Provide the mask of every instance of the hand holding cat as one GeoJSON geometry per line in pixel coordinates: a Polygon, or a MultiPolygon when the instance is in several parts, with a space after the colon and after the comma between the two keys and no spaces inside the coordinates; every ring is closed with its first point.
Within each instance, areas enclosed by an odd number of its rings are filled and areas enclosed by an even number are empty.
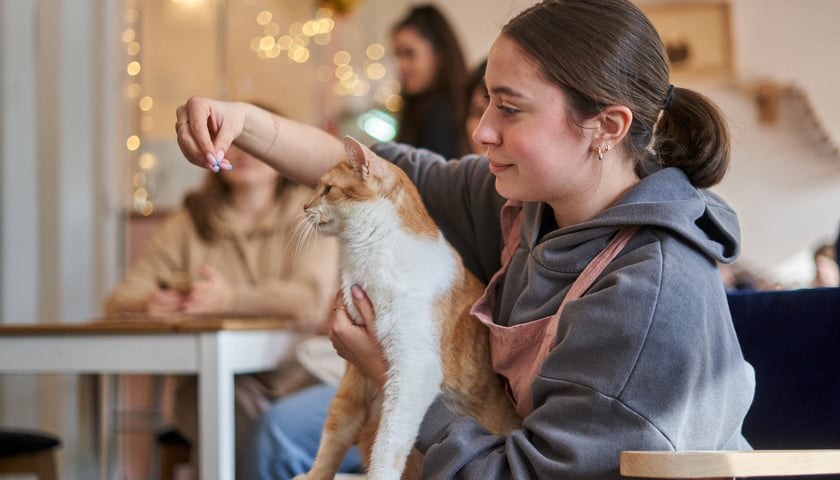
{"type": "Polygon", "coordinates": [[[201,278],[192,284],[192,290],[184,302],[183,308],[184,312],[191,314],[214,313],[220,313],[232,310],[234,300],[234,296],[232,288],[229,283],[219,271],[208,265],[202,265],[200,272],[201,278]]]}
{"type": "Polygon", "coordinates": [[[237,104],[232,102],[226,102],[194,96],[176,110],[176,120],[175,127],[178,144],[182,152],[189,161],[195,165],[218,172],[222,169],[229,170],[233,167],[230,162],[223,157],[225,153],[236,138],[242,133],[245,115],[242,109],[236,108],[237,104]]]}
{"type": "Polygon", "coordinates": [[[363,290],[358,286],[353,286],[351,290],[354,304],[361,317],[362,324],[358,325],[354,323],[343,306],[343,298],[340,291],[336,296],[334,307],[329,320],[330,324],[329,337],[338,354],[343,358],[353,364],[380,387],[384,385],[388,368],[380,345],[373,329],[368,327],[374,324],[375,314],[372,304],[363,290]]]}

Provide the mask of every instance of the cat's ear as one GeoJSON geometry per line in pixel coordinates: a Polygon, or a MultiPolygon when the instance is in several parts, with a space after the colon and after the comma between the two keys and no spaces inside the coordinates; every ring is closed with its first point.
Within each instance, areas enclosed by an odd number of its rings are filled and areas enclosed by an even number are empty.
{"type": "Polygon", "coordinates": [[[375,174],[382,167],[380,162],[383,161],[376,154],[357,140],[349,136],[344,136],[344,145],[348,160],[356,173],[361,177],[365,177],[373,173],[375,174]]]}

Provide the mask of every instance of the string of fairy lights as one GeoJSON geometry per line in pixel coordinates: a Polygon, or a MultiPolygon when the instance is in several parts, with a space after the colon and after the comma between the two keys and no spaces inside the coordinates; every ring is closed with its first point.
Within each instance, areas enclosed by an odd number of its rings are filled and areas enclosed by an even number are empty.
{"type": "MultiPolygon", "coordinates": [[[[323,82],[332,81],[332,93],[341,96],[368,96],[373,84],[382,81],[375,90],[373,99],[388,111],[397,112],[402,108],[399,83],[393,80],[381,81],[387,77],[388,69],[382,61],[386,53],[385,46],[375,42],[368,44],[364,51],[364,55],[355,67],[353,55],[346,50],[339,50],[332,57],[332,67],[321,67],[316,77],[323,82]]],[[[262,34],[254,36],[249,45],[251,50],[262,60],[272,60],[284,56],[290,61],[298,63],[307,63],[311,58],[311,48],[313,44],[326,47],[332,40],[336,23],[334,19],[335,9],[327,7],[322,7],[317,10],[312,18],[302,22],[294,22],[289,25],[286,31],[282,31],[270,10],[262,10],[256,16],[255,20],[257,25],[262,28],[262,34]]]]}
{"type": "MultiPolygon", "coordinates": [[[[389,78],[389,72],[384,60],[386,50],[383,45],[372,41],[355,57],[347,50],[339,50],[332,54],[330,63],[317,68],[316,78],[336,96],[370,97],[375,107],[358,117],[358,126],[376,139],[390,139],[396,130],[392,114],[401,110],[403,105],[399,82],[389,78]]],[[[132,210],[144,216],[151,215],[155,208],[153,200],[156,186],[157,159],[154,153],[143,149],[143,133],[154,128],[154,116],[150,114],[155,105],[153,97],[143,94],[140,28],[143,0],[125,0],[124,29],[121,36],[126,55],[125,69],[127,77],[125,93],[132,114],[125,146],[132,160],[132,210]]],[[[283,60],[298,64],[305,64],[313,59],[313,49],[326,47],[335,40],[336,17],[347,13],[356,7],[357,0],[317,0],[318,7],[309,19],[293,22],[284,28],[277,20],[277,15],[266,9],[257,12],[253,19],[257,33],[252,38],[248,46],[259,59],[266,61],[283,60]]],[[[168,0],[176,6],[193,0],[168,0]]],[[[255,0],[243,0],[246,5],[253,5],[255,0]]]]}
{"type": "Polygon", "coordinates": [[[136,113],[131,123],[130,132],[125,141],[125,146],[135,163],[131,179],[132,191],[132,206],[134,211],[147,217],[154,211],[154,205],[151,200],[156,185],[152,180],[157,161],[153,153],[142,151],[142,132],[150,130],[153,126],[154,118],[149,114],[155,105],[152,97],[142,94],[141,78],[142,66],[140,57],[141,47],[139,36],[139,23],[141,19],[141,0],[126,0],[124,18],[126,26],[122,33],[121,37],[126,53],[126,73],[128,78],[125,91],[129,103],[134,107],[132,111],[136,113]]]}

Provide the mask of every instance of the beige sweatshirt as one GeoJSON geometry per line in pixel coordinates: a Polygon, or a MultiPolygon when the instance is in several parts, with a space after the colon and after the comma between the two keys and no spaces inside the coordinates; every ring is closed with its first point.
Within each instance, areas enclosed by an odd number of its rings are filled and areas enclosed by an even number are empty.
{"type": "Polygon", "coordinates": [[[188,272],[192,278],[198,278],[201,265],[207,264],[217,269],[233,287],[236,296],[231,315],[287,315],[319,323],[325,318],[338,287],[338,250],[335,238],[322,236],[302,238],[303,227],[302,206],[311,198],[312,190],[301,186],[291,186],[250,232],[236,231],[229,220],[234,213],[229,207],[220,209],[210,221],[219,235],[211,244],[200,238],[186,210],[180,209],[169,215],[146,244],[142,253],[110,295],[105,304],[105,313],[144,312],[146,300],[160,277],[172,272],[188,272]]]}

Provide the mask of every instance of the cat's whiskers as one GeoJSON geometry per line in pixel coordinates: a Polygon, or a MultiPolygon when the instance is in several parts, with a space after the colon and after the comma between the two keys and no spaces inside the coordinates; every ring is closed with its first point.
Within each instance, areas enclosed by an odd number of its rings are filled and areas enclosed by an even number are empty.
{"type": "Polygon", "coordinates": [[[293,235],[297,238],[296,245],[293,254],[293,258],[296,258],[303,250],[306,246],[307,241],[314,243],[317,239],[318,234],[317,230],[309,219],[307,213],[301,214],[299,222],[295,227],[293,235]]]}

